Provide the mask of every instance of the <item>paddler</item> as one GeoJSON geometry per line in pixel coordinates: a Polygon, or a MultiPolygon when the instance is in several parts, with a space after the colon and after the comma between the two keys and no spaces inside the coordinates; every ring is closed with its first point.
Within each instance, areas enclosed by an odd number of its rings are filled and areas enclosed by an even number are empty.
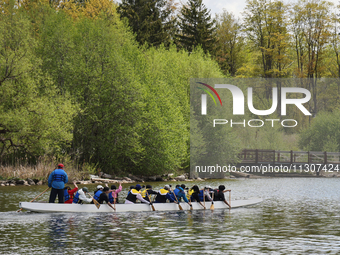
{"type": "Polygon", "coordinates": [[[140,191],[142,188],[140,184],[138,184],[133,188],[131,189],[126,198],[125,203],[126,204],[133,204],[137,202],[137,198],[139,200],[143,203],[151,204],[152,203],[148,201],[143,198],[140,192],[140,191]]]}
{"type": "Polygon", "coordinates": [[[224,194],[224,192],[230,191],[232,190],[225,190],[225,186],[224,185],[220,185],[218,189],[216,191],[215,189],[214,197],[214,201],[222,201],[231,208],[230,204],[226,201],[224,194]]]}
{"type": "Polygon", "coordinates": [[[90,203],[91,203],[93,199],[92,198],[88,198],[86,197],[86,193],[88,193],[88,189],[86,187],[82,187],[84,188],[79,189],[75,195],[73,199],[73,203],[76,204],[82,204],[83,202],[90,203]]]}
{"type": "Polygon", "coordinates": [[[141,192],[142,197],[147,201],[151,202],[149,198],[152,196],[150,195],[156,195],[159,193],[157,192],[153,190],[152,191],[152,186],[148,184],[147,186],[146,184],[146,189],[141,192]]]}
{"type": "Polygon", "coordinates": [[[75,192],[76,193],[78,189],[78,186],[77,185],[74,181],[73,183],[75,187],[76,188],[72,189],[68,186],[67,185],[64,189],[64,198],[65,202],[63,203],[72,204],[75,192]]]}
{"type": "Polygon", "coordinates": [[[170,202],[176,202],[174,198],[175,197],[171,195],[170,190],[170,185],[165,185],[164,188],[161,188],[158,193],[155,199],[155,202],[158,203],[166,203],[168,199],[169,201],[170,202]]]}

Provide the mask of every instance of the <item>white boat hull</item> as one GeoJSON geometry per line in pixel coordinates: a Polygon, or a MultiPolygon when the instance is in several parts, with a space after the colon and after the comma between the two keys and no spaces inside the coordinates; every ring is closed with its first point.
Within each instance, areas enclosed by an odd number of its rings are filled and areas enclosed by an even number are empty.
{"type": "MultiPolygon", "coordinates": [[[[19,207],[26,210],[34,212],[49,213],[82,212],[92,213],[101,212],[107,212],[111,213],[115,211],[106,204],[102,204],[99,209],[93,204],[62,204],[56,203],[20,202],[19,207]]],[[[115,205],[117,213],[124,212],[134,212],[153,211],[151,206],[147,204],[142,204],[139,203],[135,204],[117,204],[115,205]]],[[[235,208],[253,205],[262,202],[262,198],[254,198],[256,199],[242,200],[237,200],[231,201],[232,208],[235,208]]],[[[153,203],[154,207],[156,211],[180,211],[178,204],[172,203],[153,203]]],[[[214,201],[214,209],[227,209],[229,208],[224,202],[218,201],[214,201]]],[[[193,210],[205,210],[200,204],[196,202],[192,202],[193,210]]],[[[186,203],[182,202],[180,204],[183,210],[187,211],[190,210],[190,206],[186,203]]],[[[205,202],[205,208],[210,210],[211,202],[205,202]]]]}

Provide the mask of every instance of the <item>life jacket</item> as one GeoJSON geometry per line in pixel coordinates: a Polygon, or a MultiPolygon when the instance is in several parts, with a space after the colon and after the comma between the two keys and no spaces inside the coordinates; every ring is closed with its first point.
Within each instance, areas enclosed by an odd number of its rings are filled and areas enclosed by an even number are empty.
{"type": "Polygon", "coordinates": [[[146,190],[147,192],[146,188],[145,190],[141,191],[141,194],[144,199],[147,197],[146,190]]]}
{"type": "Polygon", "coordinates": [[[204,190],[200,190],[199,195],[200,202],[201,201],[205,200],[204,199],[204,190]]]}
{"type": "Polygon", "coordinates": [[[64,201],[66,201],[70,199],[69,192],[68,194],[68,190],[66,187],[64,190],[64,201]]]}
{"type": "Polygon", "coordinates": [[[139,191],[135,189],[132,189],[128,194],[126,198],[128,200],[134,203],[136,203],[137,199],[137,195],[139,194],[139,191]]]}
{"type": "Polygon", "coordinates": [[[214,201],[224,201],[223,196],[220,195],[223,194],[223,191],[215,190],[214,191],[214,201]]]}
{"type": "MultiPolygon", "coordinates": [[[[113,204],[114,202],[114,198],[112,194],[112,192],[110,192],[108,196],[109,202],[113,204]]],[[[116,194],[116,203],[118,203],[118,194],[116,194]]]]}
{"type": "Polygon", "coordinates": [[[158,193],[155,200],[157,201],[155,202],[162,203],[166,203],[166,198],[167,200],[166,196],[169,192],[169,191],[163,188],[158,192],[158,193]]]}
{"type": "Polygon", "coordinates": [[[81,203],[82,203],[82,200],[79,199],[79,193],[77,190],[77,192],[73,199],[73,203],[78,203],[76,204],[81,203]]]}
{"type": "Polygon", "coordinates": [[[102,193],[104,192],[102,190],[98,190],[93,197],[95,199],[98,201],[101,194],[102,193]]]}
{"type": "MultiPolygon", "coordinates": [[[[65,180],[65,175],[62,173],[56,173],[54,170],[53,181],[64,182],[65,180]]],[[[59,170],[58,172],[60,172],[59,170]]]]}
{"type": "Polygon", "coordinates": [[[194,191],[195,190],[192,189],[188,190],[187,197],[188,201],[190,199],[192,194],[194,191]]]}

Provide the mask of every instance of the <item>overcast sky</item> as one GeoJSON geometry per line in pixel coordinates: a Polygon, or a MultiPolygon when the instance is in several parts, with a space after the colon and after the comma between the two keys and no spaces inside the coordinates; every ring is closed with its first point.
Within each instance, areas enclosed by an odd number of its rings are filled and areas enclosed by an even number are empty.
{"type": "MultiPolygon", "coordinates": [[[[207,8],[211,10],[211,14],[214,18],[216,13],[222,13],[225,8],[228,12],[232,12],[236,17],[242,18],[242,13],[246,5],[246,0],[203,0],[203,2],[207,8]]],[[[284,0],[285,3],[291,3],[296,2],[299,0],[284,0]]],[[[338,4],[340,0],[328,0],[331,2],[338,4]]],[[[176,0],[176,2],[181,2],[186,4],[187,0],[176,0]]],[[[120,0],[114,0],[119,3],[122,1],[120,0]]]]}
{"type": "MultiPolygon", "coordinates": [[[[225,9],[229,12],[231,12],[237,17],[242,18],[242,13],[246,5],[246,0],[203,0],[203,2],[206,6],[207,8],[211,10],[211,13],[213,17],[214,17],[216,13],[222,13],[223,9],[225,9]]],[[[298,1],[299,0],[293,1],[295,0],[286,0],[285,3],[290,3],[298,1]]],[[[328,0],[333,3],[338,4],[339,0],[328,0]]],[[[182,2],[186,2],[186,0],[182,0],[182,2]]]]}

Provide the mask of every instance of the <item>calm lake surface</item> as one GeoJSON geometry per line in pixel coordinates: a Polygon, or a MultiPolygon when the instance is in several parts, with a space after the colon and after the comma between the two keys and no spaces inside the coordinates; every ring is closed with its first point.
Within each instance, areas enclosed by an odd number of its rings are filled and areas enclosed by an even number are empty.
{"type": "MultiPolygon", "coordinates": [[[[265,200],[260,204],[249,207],[227,210],[180,212],[107,213],[90,214],[82,213],[50,214],[31,213],[25,212],[17,213],[19,201],[29,201],[42,192],[47,186],[15,187],[0,187],[0,254],[7,254],[340,254],[340,179],[332,178],[277,178],[273,179],[253,179],[215,180],[195,183],[202,187],[208,183],[214,188],[223,183],[227,189],[232,189],[232,199],[245,199],[253,197],[261,197],[265,200]]],[[[124,199],[130,184],[125,184],[120,197],[124,199]]],[[[152,183],[154,190],[162,187],[165,183],[152,183]]],[[[48,201],[48,192],[38,199],[48,201]]],[[[92,193],[96,185],[86,185],[92,193]]],[[[194,182],[186,182],[188,186],[194,182]]]]}

